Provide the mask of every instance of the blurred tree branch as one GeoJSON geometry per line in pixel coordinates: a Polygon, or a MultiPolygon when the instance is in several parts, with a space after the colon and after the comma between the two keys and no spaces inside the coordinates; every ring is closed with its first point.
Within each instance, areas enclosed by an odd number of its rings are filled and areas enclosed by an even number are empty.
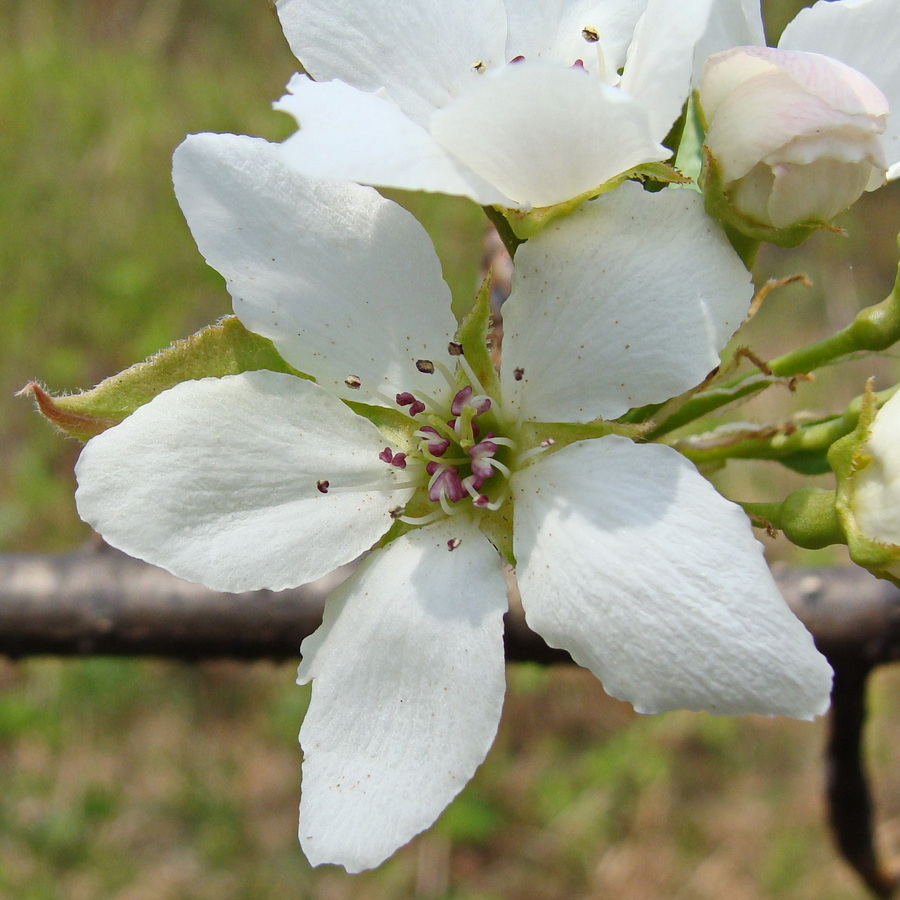
{"type": "MultiPolygon", "coordinates": [[[[325,596],[353,569],[351,565],[310,585],[283,592],[257,591],[240,594],[219,593],[191,583],[104,546],[64,555],[0,554],[0,652],[14,659],[38,654],[156,656],[192,661],[215,658],[284,660],[298,657],[300,642],[320,625],[325,596]]],[[[900,659],[900,590],[856,567],[779,570],[775,574],[781,591],[836,670],[826,754],[829,818],[838,848],[876,897],[895,897],[898,877],[881,863],[875,847],[872,804],[863,757],[866,686],[872,669],[900,659]]],[[[551,648],[527,626],[513,589],[505,636],[507,660],[546,663],[572,662],[565,652],[551,648]]]]}

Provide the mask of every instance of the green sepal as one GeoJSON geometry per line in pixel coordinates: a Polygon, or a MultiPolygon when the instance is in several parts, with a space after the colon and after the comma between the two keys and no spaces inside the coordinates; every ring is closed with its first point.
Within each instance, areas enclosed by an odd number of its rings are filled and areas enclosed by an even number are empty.
{"type": "Polygon", "coordinates": [[[683,175],[673,166],[664,162],[652,162],[643,164],[618,175],[602,184],[566,201],[551,206],[534,208],[527,210],[497,208],[506,220],[512,232],[519,241],[525,241],[535,236],[555,219],[569,214],[579,207],[582,203],[595,198],[615,188],[627,180],[650,181],[662,184],[689,184],[691,179],[683,175]]]}
{"type": "Polygon", "coordinates": [[[416,449],[417,443],[413,433],[419,425],[408,414],[399,410],[349,400],[345,400],[346,405],[357,414],[365,418],[375,425],[389,443],[407,453],[416,449]]]}
{"type": "Polygon", "coordinates": [[[699,102],[698,92],[694,91],[689,98],[683,113],[683,124],[674,163],[678,170],[696,185],[699,180],[702,164],[702,146],[708,126],[702,109],[699,102]]]}
{"type": "MultiPolygon", "coordinates": [[[[791,248],[799,245],[817,230],[824,229],[843,234],[841,229],[829,223],[818,220],[812,220],[786,228],[777,228],[759,222],[744,215],[733,207],[721,177],[721,171],[715,158],[704,144],[702,148],[703,159],[700,180],[707,212],[726,226],[726,231],[730,229],[740,235],[744,240],[728,234],[745,263],[749,254],[746,238],[753,242],[767,242],[783,248],[791,248]]],[[[755,256],[755,246],[752,250],[755,256]]]]}
{"type": "Polygon", "coordinates": [[[494,397],[500,397],[500,387],[499,378],[488,345],[488,337],[492,328],[492,313],[490,303],[490,280],[486,279],[479,290],[472,308],[463,319],[455,335],[455,342],[461,346],[464,357],[488,395],[494,397]]]}
{"type": "Polygon", "coordinates": [[[879,542],[865,535],[858,526],[852,508],[855,477],[871,463],[872,459],[869,453],[864,449],[879,407],[878,398],[872,388],[871,378],[863,396],[857,428],[833,444],[828,453],[828,459],[837,481],[835,507],[843,528],[851,558],[857,565],[867,569],[875,575],[900,584],[900,580],[888,571],[889,567],[896,568],[900,560],[900,547],[879,542]]]}
{"type": "Polygon", "coordinates": [[[27,385],[20,393],[32,395],[40,412],[54,425],[71,437],[84,441],[119,423],[138,408],[162,392],[182,382],[211,376],[218,377],[263,369],[309,378],[292,367],[280,356],[271,341],[245,329],[236,317],[228,316],[117,374],[104,380],[92,389],[68,395],[53,396],[34,383],[27,385]]]}

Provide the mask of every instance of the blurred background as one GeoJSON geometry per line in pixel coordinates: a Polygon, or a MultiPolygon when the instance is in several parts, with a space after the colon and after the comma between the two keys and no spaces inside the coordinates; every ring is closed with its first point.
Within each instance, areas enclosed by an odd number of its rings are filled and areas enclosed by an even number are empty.
{"type": "MultiPolygon", "coordinates": [[[[475,779],[432,829],[375,872],[351,877],[336,869],[310,870],[295,840],[301,754],[295,740],[308,694],[293,684],[294,664],[177,664],[158,661],[37,659],[16,663],[0,659],[0,900],[262,900],[297,897],[561,900],[565,898],[862,900],[865,894],[831,848],[823,818],[822,723],[680,714],[643,718],[605,695],[591,675],[574,670],[509,667],[510,691],[498,741],[475,779]]],[[[14,391],[36,378],[56,392],[87,387],[231,311],[224,285],[198,254],[170,189],[170,155],[187,132],[232,131],[280,140],[293,130],[292,120],[269,109],[296,67],[266,0],[0,0],[0,552],[60,552],[81,547],[91,534],[74,513],[72,468],[79,446],[53,432],[14,391]]],[[[769,251],[760,258],[758,279],[806,271],[815,287],[787,287],[769,298],[748,337],[755,352],[766,358],[846,324],[858,308],[884,298],[896,273],[900,197],[896,185],[865,198],[842,222],[848,235],[818,234],[799,252],[769,251]]],[[[884,849],[900,849],[900,706],[897,672],[883,671],[875,681],[870,748],[884,849]]],[[[465,201],[402,197],[434,235],[454,291],[472,291],[484,234],[482,214],[465,201]]],[[[874,372],[882,389],[897,378],[896,360],[856,363],[801,389],[804,404],[838,410],[874,372]]],[[[791,482],[768,466],[734,464],[716,477],[725,492],[743,499],[777,499],[791,482]]],[[[784,393],[742,409],[741,418],[777,422],[797,401],[784,393]]],[[[833,563],[840,553],[794,554],[783,540],[767,541],[773,561],[833,563]]],[[[770,27],[775,36],[800,4],[770,3],[770,27]]]]}

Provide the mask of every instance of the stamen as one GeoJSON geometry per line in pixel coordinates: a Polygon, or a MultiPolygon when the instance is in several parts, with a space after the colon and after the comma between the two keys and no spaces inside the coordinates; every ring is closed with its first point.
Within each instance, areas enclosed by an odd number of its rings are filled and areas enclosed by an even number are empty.
{"type": "Polygon", "coordinates": [[[442,513],[435,509],[434,511],[423,516],[416,517],[401,515],[396,517],[398,520],[407,524],[417,526],[423,526],[435,521],[441,517],[442,513]]]}
{"type": "Polygon", "coordinates": [[[360,377],[356,375],[350,375],[343,381],[347,386],[352,389],[359,389],[362,384],[360,377]]]}
{"type": "Polygon", "coordinates": [[[452,551],[458,548],[461,544],[461,539],[457,537],[458,538],[453,538],[447,541],[447,546],[449,551],[452,551]]]}
{"type": "Polygon", "coordinates": [[[330,485],[328,480],[323,479],[317,481],[317,490],[323,494],[327,494],[329,489],[330,485]]]}
{"type": "MultiPolygon", "coordinates": [[[[439,361],[434,363],[436,370],[440,372],[445,379],[451,390],[456,391],[458,388],[458,384],[453,374],[448,367],[439,361]]],[[[461,360],[464,357],[460,357],[461,360]]]]}
{"type": "Polygon", "coordinates": [[[488,393],[478,378],[464,355],[459,358],[459,363],[462,367],[470,383],[477,391],[480,395],[489,396],[488,393]]]}
{"type": "Polygon", "coordinates": [[[427,451],[432,455],[439,458],[445,454],[450,444],[450,440],[441,436],[436,428],[427,425],[414,432],[414,436],[421,438],[426,442],[427,451]]]}
{"type": "Polygon", "coordinates": [[[482,507],[478,507],[483,508],[493,511],[495,511],[501,507],[506,501],[509,495],[508,491],[504,490],[495,501],[489,502],[482,507]]]}
{"type": "Polygon", "coordinates": [[[415,478],[400,482],[393,482],[389,484],[381,484],[343,485],[337,486],[331,485],[326,481],[327,488],[320,492],[329,494],[347,492],[364,492],[387,493],[410,488],[416,488],[421,486],[421,478],[415,478]]]}
{"type": "Polygon", "coordinates": [[[409,392],[401,392],[396,395],[396,402],[398,406],[405,407],[409,407],[409,415],[413,417],[425,411],[426,407],[424,403],[409,392]]]}
{"type": "Polygon", "coordinates": [[[418,371],[424,374],[433,374],[435,370],[435,365],[432,361],[424,359],[415,360],[415,364],[418,371]]]}
{"type": "Polygon", "coordinates": [[[452,356],[462,356],[464,352],[462,344],[458,342],[452,341],[448,345],[448,353],[452,356]]]}
{"type": "Polygon", "coordinates": [[[517,468],[527,461],[545,452],[556,443],[554,439],[550,438],[546,438],[537,446],[524,451],[517,456],[516,461],[517,468]]]}

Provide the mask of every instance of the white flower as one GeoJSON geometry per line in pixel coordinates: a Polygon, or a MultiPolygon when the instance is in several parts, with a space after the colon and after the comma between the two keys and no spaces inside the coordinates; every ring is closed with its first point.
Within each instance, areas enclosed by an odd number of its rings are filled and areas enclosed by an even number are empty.
{"type": "Polygon", "coordinates": [[[523,210],[560,204],[596,189],[631,168],[670,156],[661,143],[679,114],[689,90],[695,42],[706,28],[712,0],[633,0],[617,3],[582,0],[527,2],[520,0],[395,0],[390,4],[366,0],[279,0],[277,8],[288,41],[310,77],[295,75],[278,107],[296,116],[301,129],[283,145],[288,163],[306,176],[467,196],[479,203],[523,210]]]}
{"type": "Polygon", "coordinates": [[[360,185],[307,182],[284,167],[276,145],[222,134],[190,137],[175,154],[175,190],[203,254],[225,276],[238,314],[250,329],[272,338],[286,359],[318,382],[265,371],[181,383],[88,443],[77,465],[79,511],[114,545],[190,579],[229,591],[293,586],[313,579],[362,554],[399,520],[411,529],[372,553],[328,601],[323,626],[302,645],[301,682],[315,681],[301,735],[304,764],[299,838],[311,863],[336,862],[353,872],[376,865],[433,821],[470,778],[493,741],[504,694],[502,627],[506,589],[495,544],[515,556],[523,606],[531,626],[596,674],[609,692],[650,713],[675,707],[813,717],[827,706],[831,671],[777,592],[744,514],[720,496],[675,450],[612,435],[566,443],[565,433],[602,433],[585,423],[681,392],[704,376],[747,307],[750,280],[693,193],[672,190],[652,195],[631,184],[584,206],[519,249],[513,292],[505,308],[504,375],[474,370],[480,355],[452,343],[456,328],[438,261],[421,226],[400,208],[360,185]],[[380,430],[339,399],[380,404],[380,430]]]}
{"type": "Polygon", "coordinates": [[[900,2],[896,0],[845,0],[841,2],[819,2],[811,9],[803,10],[785,30],[777,49],[748,46],[737,47],[709,57],[700,80],[700,102],[709,125],[705,142],[717,182],[732,208],[750,223],[780,229],[809,224],[825,224],[850,205],[866,190],[873,190],[900,173],[900,115],[890,116],[891,108],[900,108],[900,66],[896,50],[900,36],[900,2]]]}
{"type": "Polygon", "coordinates": [[[866,544],[874,543],[883,555],[878,567],[872,567],[877,574],[887,575],[896,581],[900,578],[900,394],[894,394],[876,413],[864,440],[858,443],[853,452],[854,463],[849,469],[843,485],[841,501],[844,525],[855,541],[850,547],[867,549],[866,544]]]}

